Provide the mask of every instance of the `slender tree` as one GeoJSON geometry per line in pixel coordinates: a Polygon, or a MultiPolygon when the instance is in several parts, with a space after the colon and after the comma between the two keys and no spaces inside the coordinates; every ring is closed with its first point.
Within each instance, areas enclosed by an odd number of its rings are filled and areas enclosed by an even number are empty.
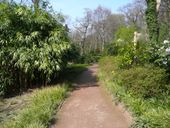
{"type": "Polygon", "coordinates": [[[36,9],[40,7],[39,6],[40,0],[32,0],[32,1],[34,5],[35,10],[36,9]]]}
{"type": "Polygon", "coordinates": [[[90,9],[85,9],[84,16],[84,18],[80,19],[77,20],[77,24],[78,23],[75,27],[76,29],[80,34],[81,38],[80,43],[82,54],[86,53],[85,52],[85,43],[88,35],[88,31],[91,26],[92,17],[92,13],[90,9]]]}
{"type": "Polygon", "coordinates": [[[121,13],[125,16],[127,24],[130,26],[134,26],[138,31],[142,31],[140,30],[146,29],[145,13],[146,6],[146,2],[143,0],[134,0],[133,2],[128,4],[124,6],[119,9],[121,13]]]}

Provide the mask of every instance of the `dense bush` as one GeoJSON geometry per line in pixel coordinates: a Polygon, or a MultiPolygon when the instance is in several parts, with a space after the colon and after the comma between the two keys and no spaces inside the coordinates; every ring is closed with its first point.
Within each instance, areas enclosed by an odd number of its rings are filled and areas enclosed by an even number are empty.
{"type": "Polygon", "coordinates": [[[134,27],[121,27],[116,33],[116,40],[120,40],[119,39],[129,43],[130,42],[134,41],[133,40],[135,29],[134,27]]]}
{"type": "Polygon", "coordinates": [[[141,67],[135,67],[128,69],[130,70],[120,68],[119,66],[120,64],[119,59],[114,57],[108,57],[108,56],[103,58],[99,61],[100,71],[98,75],[100,80],[103,84],[108,90],[116,101],[119,102],[121,101],[128,109],[128,110],[132,112],[135,121],[131,128],[169,128],[170,114],[170,107],[169,109],[170,101],[170,95],[169,86],[165,86],[167,85],[166,80],[166,76],[165,70],[158,67],[151,66],[141,67]],[[151,94],[148,95],[149,91],[151,94]],[[150,89],[152,88],[153,90],[150,89]]]}
{"type": "Polygon", "coordinates": [[[168,85],[167,76],[168,76],[165,71],[165,70],[158,67],[150,66],[148,66],[143,67],[137,67],[131,68],[127,70],[121,70],[118,75],[118,79],[121,80],[121,85],[125,87],[126,89],[132,93],[136,94],[134,95],[145,97],[143,98],[150,97],[159,97],[163,93],[170,92],[170,88],[168,85]]]}
{"type": "Polygon", "coordinates": [[[101,53],[96,51],[92,51],[90,52],[85,54],[81,56],[80,63],[90,64],[95,63],[97,63],[101,56],[101,53]]]}
{"type": "Polygon", "coordinates": [[[112,75],[117,75],[115,73],[120,70],[120,66],[121,62],[119,57],[108,56],[104,56],[106,57],[102,57],[99,61],[99,64],[102,69],[103,70],[107,72],[109,77],[110,75],[112,78],[112,75]]]}
{"type": "Polygon", "coordinates": [[[69,50],[68,49],[67,57],[69,61],[70,62],[75,63],[79,63],[81,59],[80,51],[80,47],[75,45],[74,43],[71,43],[71,46],[69,50]]]}
{"type": "Polygon", "coordinates": [[[7,94],[26,89],[30,87],[34,84],[42,84],[46,85],[49,80],[53,74],[63,69],[66,65],[69,59],[68,54],[70,51],[71,46],[70,45],[67,30],[63,25],[62,22],[63,19],[61,15],[55,15],[44,10],[40,8],[35,10],[31,7],[27,7],[22,5],[18,5],[14,3],[6,3],[0,2],[0,18],[1,16],[0,25],[0,76],[0,92],[7,94]]]}
{"type": "Polygon", "coordinates": [[[148,42],[147,44],[143,38],[145,37],[141,37],[141,38],[135,45],[133,41],[135,29],[134,27],[121,27],[117,32],[114,41],[105,48],[105,55],[114,56],[119,56],[120,60],[121,60],[121,64],[122,68],[128,68],[135,64],[144,64],[149,62],[150,56],[150,46],[148,42]]]}
{"type": "Polygon", "coordinates": [[[104,55],[113,56],[119,55],[118,54],[119,47],[116,42],[113,42],[107,45],[106,46],[104,50],[104,55]]]}
{"type": "Polygon", "coordinates": [[[133,56],[134,47],[133,38],[135,29],[132,27],[123,27],[121,28],[117,31],[115,40],[114,42],[118,49],[116,50],[118,50],[118,54],[121,55],[126,55],[128,54],[129,56],[133,56]]]}
{"type": "Polygon", "coordinates": [[[113,80],[118,83],[132,93],[137,96],[141,96],[144,98],[154,97],[158,97],[162,95],[163,93],[170,94],[170,89],[168,77],[168,73],[166,73],[166,70],[159,67],[155,67],[154,65],[136,66],[134,66],[127,68],[122,68],[122,61],[121,57],[117,56],[117,57],[106,56],[108,57],[105,57],[100,60],[100,65],[102,68],[102,70],[106,71],[109,76],[113,77],[113,80]]]}
{"type": "Polygon", "coordinates": [[[162,22],[161,21],[160,26],[159,30],[160,28],[159,33],[160,31],[159,38],[159,42],[163,42],[165,40],[170,40],[170,23],[168,22],[162,22]]]}
{"type": "MultiPolygon", "coordinates": [[[[133,39],[135,28],[131,27],[122,27],[117,31],[114,41],[105,48],[105,55],[114,56],[119,56],[119,57],[121,60],[121,65],[123,68],[130,67],[134,61],[135,56],[137,58],[140,54],[137,54],[137,51],[135,51],[135,47],[133,41],[133,39]]],[[[140,52],[141,53],[139,49],[138,52],[138,53],[140,52]]]]}

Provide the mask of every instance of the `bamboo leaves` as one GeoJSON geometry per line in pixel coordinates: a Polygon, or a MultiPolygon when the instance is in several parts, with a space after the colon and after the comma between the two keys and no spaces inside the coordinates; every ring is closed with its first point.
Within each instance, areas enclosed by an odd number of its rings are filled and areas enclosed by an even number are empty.
{"type": "MultiPolygon", "coordinates": [[[[41,9],[37,9],[35,13],[31,8],[24,6],[10,3],[6,4],[4,3],[0,3],[0,15],[1,19],[0,22],[3,24],[0,24],[0,50],[1,48],[0,55],[0,73],[6,75],[2,72],[6,72],[12,76],[11,80],[15,83],[11,83],[13,84],[20,85],[20,90],[24,85],[26,81],[44,81],[44,84],[47,84],[47,80],[49,80],[53,74],[63,69],[63,67],[67,64],[68,60],[67,54],[71,47],[69,41],[67,31],[60,21],[62,19],[58,19],[51,14],[41,9]]],[[[5,85],[5,81],[1,80],[0,87],[5,85]]]]}

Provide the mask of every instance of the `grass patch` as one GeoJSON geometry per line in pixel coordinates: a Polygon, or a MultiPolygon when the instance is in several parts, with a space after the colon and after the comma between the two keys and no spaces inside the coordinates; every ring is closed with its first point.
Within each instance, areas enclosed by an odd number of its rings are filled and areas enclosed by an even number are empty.
{"type": "Polygon", "coordinates": [[[29,105],[22,110],[18,113],[17,113],[16,117],[7,122],[4,122],[0,127],[3,128],[46,128],[49,126],[49,122],[55,113],[60,104],[63,102],[66,97],[67,92],[68,90],[68,86],[65,85],[60,87],[59,86],[53,87],[44,88],[44,89],[35,90],[31,96],[29,105]]]}
{"type": "MultiPolygon", "coordinates": [[[[125,86],[125,82],[124,85],[119,84],[123,82],[118,78],[120,77],[114,77],[115,75],[119,75],[116,73],[120,73],[121,69],[118,68],[117,63],[115,58],[111,57],[106,57],[101,60],[99,66],[100,64],[100,67],[99,80],[105,84],[102,85],[105,85],[107,89],[117,102],[123,102],[128,109],[132,112],[135,120],[135,122],[132,126],[132,128],[169,128],[170,126],[170,96],[168,92],[161,93],[157,93],[157,96],[147,97],[148,98],[139,95],[141,94],[137,94],[130,90],[125,86]]],[[[134,77],[135,81],[139,78],[134,77]]],[[[151,77],[149,78],[151,79],[155,76],[151,77]]],[[[141,73],[143,72],[139,72],[139,74],[141,73]]]]}
{"type": "MultiPolygon", "coordinates": [[[[7,108],[0,113],[0,120],[2,116],[3,117],[0,123],[0,128],[47,128],[55,115],[57,110],[59,106],[64,100],[66,96],[67,92],[69,88],[65,84],[61,86],[46,87],[48,88],[39,89],[35,90],[31,93],[28,94],[30,95],[25,95],[12,98],[8,100],[4,100],[7,102],[0,102],[0,108],[4,108],[4,106],[7,108]],[[5,105],[7,103],[10,105],[5,105]]],[[[86,70],[88,65],[84,64],[69,64],[65,70],[63,70],[59,76],[59,79],[57,76],[57,83],[59,82],[64,83],[68,82],[69,83],[74,81],[77,76],[81,73],[86,70]]]]}

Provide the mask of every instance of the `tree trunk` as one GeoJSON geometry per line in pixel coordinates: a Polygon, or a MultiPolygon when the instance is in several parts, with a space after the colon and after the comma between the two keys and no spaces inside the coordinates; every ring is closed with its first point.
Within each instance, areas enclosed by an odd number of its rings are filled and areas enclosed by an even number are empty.
{"type": "Polygon", "coordinates": [[[158,18],[157,5],[157,1],[155,0],[146,0],[147,5],[146,16],[146,21],[149,32],[150,40],[152,40],[158,42],[159,36],[159,27],[158,18]]]}
{"type": "Polygon", "coordinates": [[[43,82],[44,87],[46,87],[48,82],[48,79],[46,73],[44,76],[44,84],[43,82]]]}

